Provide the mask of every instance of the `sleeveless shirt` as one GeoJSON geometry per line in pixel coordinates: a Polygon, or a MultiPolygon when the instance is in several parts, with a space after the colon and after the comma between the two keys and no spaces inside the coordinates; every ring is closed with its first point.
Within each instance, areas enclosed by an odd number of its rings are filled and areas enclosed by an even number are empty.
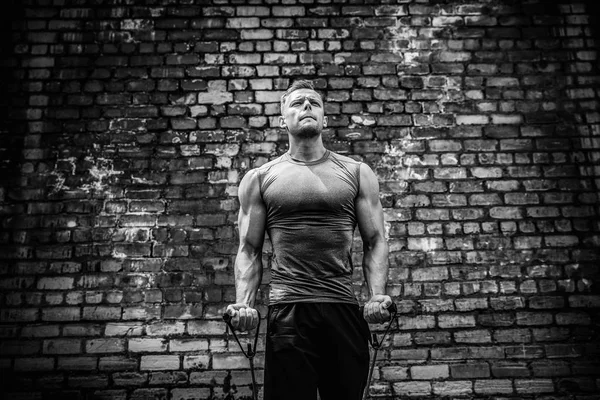
{"type": "Polygon", "coordinates": [[[297,302],[335,302],[357,304],[352,288],[352,252],[353,234],[356,226],[355,201],[359,192],[360,178],[360,163],[350,158],[327,151],[320,160],[305,162],[295,160],[287,153],[258,168],[260,191],[267,213],[266,227],[272,246],[270,304],[297,302]]]}

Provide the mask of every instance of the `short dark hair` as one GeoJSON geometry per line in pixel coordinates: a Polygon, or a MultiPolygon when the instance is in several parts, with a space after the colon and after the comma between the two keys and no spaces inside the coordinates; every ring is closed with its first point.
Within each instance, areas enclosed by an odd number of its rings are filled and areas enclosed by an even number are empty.
{"type": "Polygon", "coordinates": [[[281,101],[280,106],[282,112],[286,100],[292,92],[301,89],[309,89],[315,91],[319,96],[323,103],[323,96],[315,89],[314,85],[311,81],[307,80],[297,80],[292,83],[281,97],[281,101]]]}

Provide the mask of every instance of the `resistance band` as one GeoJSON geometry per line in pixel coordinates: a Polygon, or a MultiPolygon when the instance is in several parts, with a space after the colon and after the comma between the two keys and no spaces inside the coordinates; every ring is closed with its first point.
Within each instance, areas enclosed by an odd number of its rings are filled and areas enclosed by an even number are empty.
{"type": "MultiPolygon", "coordinates": [[[[370,367],[368,376],[367,385],[364,390],[362,399],[365,400],[368,396],[369,389],[371,384],[372,376],[378,352],[382,345],[386,337],[390,330],[392,324],[395,319],[398,326],[397,319],[397,313],[398,313],[396,304],[392,303],[387,309],[390,313],[390,318],[389,323],[383,335],[379,341],[375,333],[372,333],[372,337],[369,338],[369,342],[371,346],[374,350],[370,367]]],[[[361,312],[363,309],[361,306],[361,312]]]]}
{"type": "Polygon", "coordinates": [[[256,354],[258,338],[260,329],[261,320],[261,316],[257,309],[258,317],[258,324],[254,338],[254,344],[247,343],[247,350],[245,351],[231,323],[232,316],[226,313],[223,315],[223,319],[231,331],[243,354],[249,361],[252,379],[252,391],[254,400],[258,400],[258,390],[255,375],[254,358],[256,354]]]}

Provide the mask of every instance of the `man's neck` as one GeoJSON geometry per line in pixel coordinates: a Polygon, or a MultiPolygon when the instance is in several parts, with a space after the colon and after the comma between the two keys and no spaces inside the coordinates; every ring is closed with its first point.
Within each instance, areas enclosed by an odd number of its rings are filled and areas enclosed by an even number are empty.
{"type": "Polygon", "coordinates": [[[326,154],[326,149],[323,144],[321,135],[314,138],[309,138],[303,139],[295,138],[290,135],[290,139],[289,146],[290,144],[289,153],[294,160],[309,162],[320,160],[326,154]]]}

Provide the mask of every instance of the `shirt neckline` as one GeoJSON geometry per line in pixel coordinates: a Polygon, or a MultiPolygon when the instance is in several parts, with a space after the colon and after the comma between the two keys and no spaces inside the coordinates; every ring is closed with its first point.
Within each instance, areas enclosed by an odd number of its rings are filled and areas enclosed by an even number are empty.
{"type": "Polygon", "coordinates": [[[286,160],[294,164],[303,165],[314,165],[319,164],[326,161],[329,157],[331,151],[326,149],[325,153],[324,154],[320,159],[312,161],[305,161],[297,160],[291,157],[289,151],[284,154],[286,158],[286,160]]]}

